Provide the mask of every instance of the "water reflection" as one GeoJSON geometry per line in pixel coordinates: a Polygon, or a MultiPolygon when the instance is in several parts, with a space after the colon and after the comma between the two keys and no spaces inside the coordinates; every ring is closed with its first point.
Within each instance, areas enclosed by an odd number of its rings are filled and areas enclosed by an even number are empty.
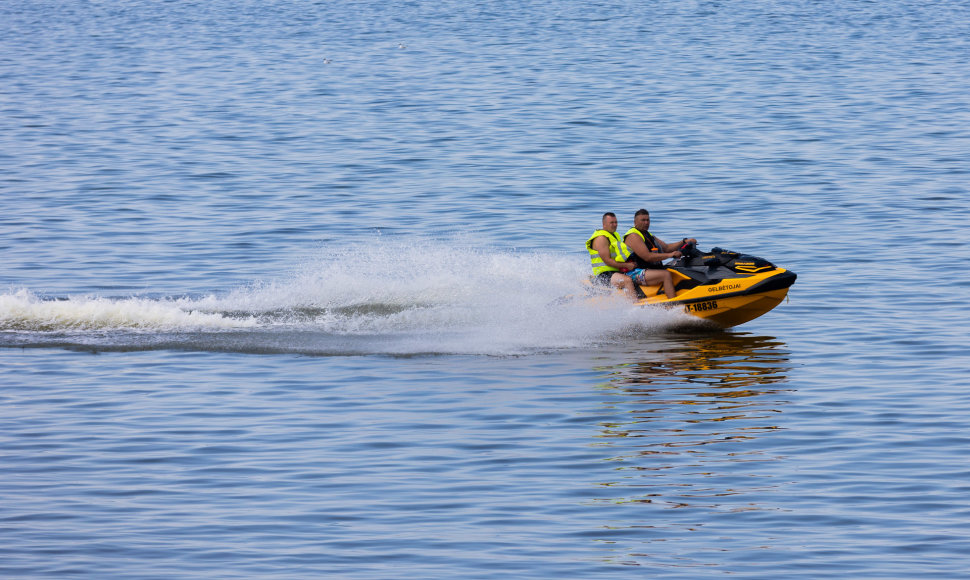
{"type": "Polygon", "coordinates": [[[786,344],[774,338],[737,333],[718,333],[713,335],[669,337],[662,348],[640,358],[600,369],[609,379],[597,387],[606,395],[603,405],[611,419],[600,422],[594,445],[604,448],[606,460],[617,463],[610,480],[596,483],[603,493],[596,501],[612,504],[643,504],[667,508],[699,508],[722,511],[760,510],[766,493],[776,485],[762,467],[765,462],[776,461],[763,440],[765,435],[781,428],[780,417],[788,395],[787,377],[790,367],[786,344]]]}

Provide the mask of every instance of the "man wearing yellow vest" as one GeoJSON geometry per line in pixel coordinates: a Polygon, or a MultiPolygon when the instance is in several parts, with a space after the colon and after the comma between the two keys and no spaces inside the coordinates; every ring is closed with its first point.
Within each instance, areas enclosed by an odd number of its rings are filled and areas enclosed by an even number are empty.
{"type": "Polygon", "coordinates": [[[637,296],[631,278],[621,272],[634,269],[635,264],[627,261],[628,252],[622,241],[616,233],[618,223],[615,214],[611,212],[603,214],[602,223],[602,229],[596,230],[586,242],[586,246],[590,256],[594,279],[594,283],[613,286],[622,290],[630,299],[635,300],[637,296]]]}
{"type": "Polygon", "coordinates": [[[671,258],[680,258],[682,254],[677,248],[689,242],[696,244],[696,238],[685,238],[679,243],[666,243],[656,238],[648,231],[650,223],[649,211],[640,208],[634,215],[634,227],[629,229],[623,236],[623,242],[626,247],[628,256],[634,262],[635,267],[628,275],[636,285],[649,285],[662,284],[667,298],[675,298],[675,290],[670,272],[664,268],[662,261],[671,258]]]}

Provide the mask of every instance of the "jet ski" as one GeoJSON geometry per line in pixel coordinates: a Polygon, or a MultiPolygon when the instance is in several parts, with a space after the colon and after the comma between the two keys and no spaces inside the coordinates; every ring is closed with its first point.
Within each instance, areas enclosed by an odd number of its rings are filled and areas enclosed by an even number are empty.
{"type": "Polygon", "coordinates": [[[681,308],[684,312],[703,319],[723,328],[733,327],[745,323],[770,311],[784,299],[797,277],[795,273],[779,267],[762,258],[716,247],[707,252],[698,251],[692,242],[680,248],[682,257],[664,267],[671,273],[675,285],[676,297],[671,299],[664,294],[662,285],[636,286],[639,296],[638,305],[656,305],[672,308],[681,308]]]}

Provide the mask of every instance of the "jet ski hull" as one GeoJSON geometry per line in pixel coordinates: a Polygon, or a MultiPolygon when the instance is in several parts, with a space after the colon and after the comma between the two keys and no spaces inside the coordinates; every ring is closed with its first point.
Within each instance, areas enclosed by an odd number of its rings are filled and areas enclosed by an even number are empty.
{"type": "Polygon", "coordinates": [[[745,266],[735,267],[733,263],[728,268],[720,264],[713,266],[702,264],[674,266],[666,269],[671,272],[677,290],[675,299],[667,298],[661,286],[639,286],[644,297],[638,301],[637,305],[656,305],[671,308],[681,308],[686,313],[708,321],[722,328],[737,326],[767,313],[784,300],[790,287],[796,281],[796,274],[766,262],[763,266],[748,268],[754,272],[741,271],[745,266]]]}

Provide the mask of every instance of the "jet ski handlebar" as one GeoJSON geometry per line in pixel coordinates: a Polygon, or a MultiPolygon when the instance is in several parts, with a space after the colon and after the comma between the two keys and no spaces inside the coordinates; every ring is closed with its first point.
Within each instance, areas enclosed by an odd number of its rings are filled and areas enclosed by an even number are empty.
{"type": "Polygon", "coordinates": [[[692,241],[687,241],[686,238],[678,249],[681,252],[683,260],[688,260],[700,254],[699,253],[696,247],[696,243],[692,241]]]}

